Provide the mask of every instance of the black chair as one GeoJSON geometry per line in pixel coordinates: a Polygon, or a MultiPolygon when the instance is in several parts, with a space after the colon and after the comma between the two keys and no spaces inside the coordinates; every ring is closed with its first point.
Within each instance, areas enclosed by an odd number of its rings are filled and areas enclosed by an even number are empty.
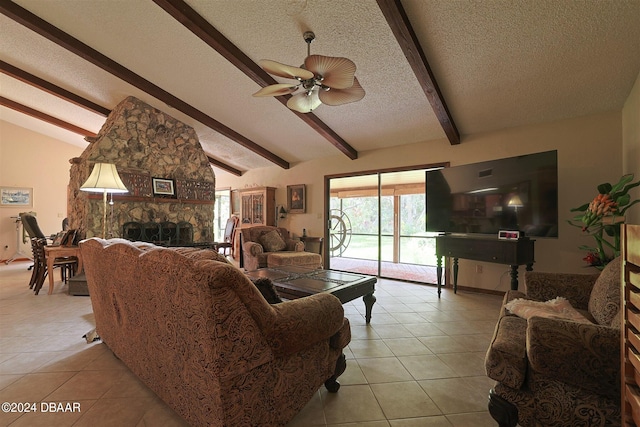
{"type": "Polygon", "coordinates": [[[30,238],[47,238],[41,230],[34,215],[28,212],[22,212],[24,213],[19,213],[23,226],[30,238]]]}
{"type": "MultiPolygon", "coordinates": [[[[34,238],[46,238],[46,237],[38,225],[36,218],[32,213],[28,212],[23,212],[18,214],[25,230],[29,236],[30,240],[34,238]]],[[[34,258],[34,264],[28,267],[28,271],[34,269],[35,265],[35,254],[33,254],[34,258]]],[[[32,283],[30,283],[30,288],[32,287],[32,283]]],[[[32,278],[33,280],[33,273],[32,278]]],[[[33,252],[33,246],[32,249],[33,252]]]]}

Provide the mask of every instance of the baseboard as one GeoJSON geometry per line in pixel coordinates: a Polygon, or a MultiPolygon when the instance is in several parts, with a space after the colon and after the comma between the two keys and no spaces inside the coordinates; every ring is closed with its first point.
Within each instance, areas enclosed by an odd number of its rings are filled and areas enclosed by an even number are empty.
{"type": "Polygon", "coordinates": [[[488,294],[495,295],[499,295],[503,296],[505,293],[505,291],[494,290],[488,289],[479,288],[463,286],[458,285],[457,288],[459,290],[463,290],[469,292],[488,294]]]}

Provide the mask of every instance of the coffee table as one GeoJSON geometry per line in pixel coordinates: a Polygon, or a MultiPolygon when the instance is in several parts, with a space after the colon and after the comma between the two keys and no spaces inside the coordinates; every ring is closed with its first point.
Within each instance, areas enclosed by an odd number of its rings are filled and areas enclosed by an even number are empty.
{"type": "Polygon", "coordinates": [[[295,299],[323,292],[336,296],[343,304],[351,301],[359,297],[363,297],[366,311],[365,317],[366,323],[370,324],[372,308],[376,300],[374,293],[377,280],[376,276],[370,276],[347,272],[331,270],[313,269],[291,266],[273,268],[264,268],[245,273],[252,279],[265,278],[270,279],[280,296],[287,299],[295,299]]]}

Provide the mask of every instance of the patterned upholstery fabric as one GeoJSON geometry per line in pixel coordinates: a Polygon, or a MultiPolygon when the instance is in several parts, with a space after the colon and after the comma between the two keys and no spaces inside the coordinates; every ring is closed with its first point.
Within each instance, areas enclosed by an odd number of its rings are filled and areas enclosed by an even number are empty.
{"type": "Polygon", "coordinates": [[[276,229],[274,229],[260,236],[259,240],[263,247],[266,252],[275,252],[280,251],[285,249],[287,245],[284,240],[276,229]]]}
{"type": "Polygon", "coordinates": [[[315,269],[320,268],[322,263],[322,259],[320,255],[316,253],[304,252],[278,252],[274,253],[267,254],[267,267],[288,266],[294,266],[305,267],[315,269]]]}
{"type": "MultiPolygon", "coordinates": [[[[301,252],[300,256],[305,256],[303,252],[305,247],[304,242],[291,239],[288,230],[282,227],[264,226],[256,226],[241,229],[242,237],[242,245],[244,268],[249,271],[268,267],[268,259],[269,251],[263,247],[261,240],[263,236],[275,230],[282,238],[286,245],[284,251],[289,252],[301,252]]],[[[281,250],[277,253],[284,253],[281,250]]]]}
{"type": "Polygon", "coordinates": [[[598,324],[616,327],[620,328],[620,322],[616,322],[615,326],[612,321],[619,311],[621,296],[620,292],[621,268],[621,258],[618,257],[607,265],[596,281],[592,290],[588,305],[589,312],[593,315],[598,324]]]}
{"type": "Polygon", "coordinates": [[[600,275],[589,275],[525,272],[526,294],[516,291],[506,292],[503,305],[485,360],[486,375],[497,381],[492,393],[517,408],[518,424],[523,427],[613,426],[621,425],[620,398],[620,327],[619,322],[620,300],[620,260],[615,260],[606,267],[600,275]],[[516,298],[524,298],[536,301],[547,301],[559,297],[565,298],[593,323],[578,322],[564,319],[533,317],[527,320],[514,315],[503,307],[516,298]]]}
{"type": "Polygon", "coordinates": [[[193,426],[283,426],[307,403],[322,384],[336,373],[336,364],[350,340],[350,328],[339,299],[327,294],[320,294],[270,306],[257,289],[240,270],[225,262],[216,260],[214,251],[191,248],[163,248],[120,241],[115,242],[93,238],[80,243],[98,333],[103,341],[123,363],[163,400],[193,426]]]}

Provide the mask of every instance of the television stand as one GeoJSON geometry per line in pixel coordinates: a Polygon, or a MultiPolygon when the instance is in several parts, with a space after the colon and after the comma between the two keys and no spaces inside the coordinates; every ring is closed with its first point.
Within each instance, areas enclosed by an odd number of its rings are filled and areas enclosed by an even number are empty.
{"type": "Polygon", "coordinates": [[[510,265],[511,285],[512,290],[518,290],[518,265],[526,265],[526,270],[531,272],[534,261],[534,241],[526,237],[515,240],[503,240],[493,236],[453,235],[436,236],[437,279],[438,283],[438,296],[440,298],[442,282],[442,257],[453,257],[453,281],[454,293],[457,293],[458,258],[487,262],[510,265]]]}

